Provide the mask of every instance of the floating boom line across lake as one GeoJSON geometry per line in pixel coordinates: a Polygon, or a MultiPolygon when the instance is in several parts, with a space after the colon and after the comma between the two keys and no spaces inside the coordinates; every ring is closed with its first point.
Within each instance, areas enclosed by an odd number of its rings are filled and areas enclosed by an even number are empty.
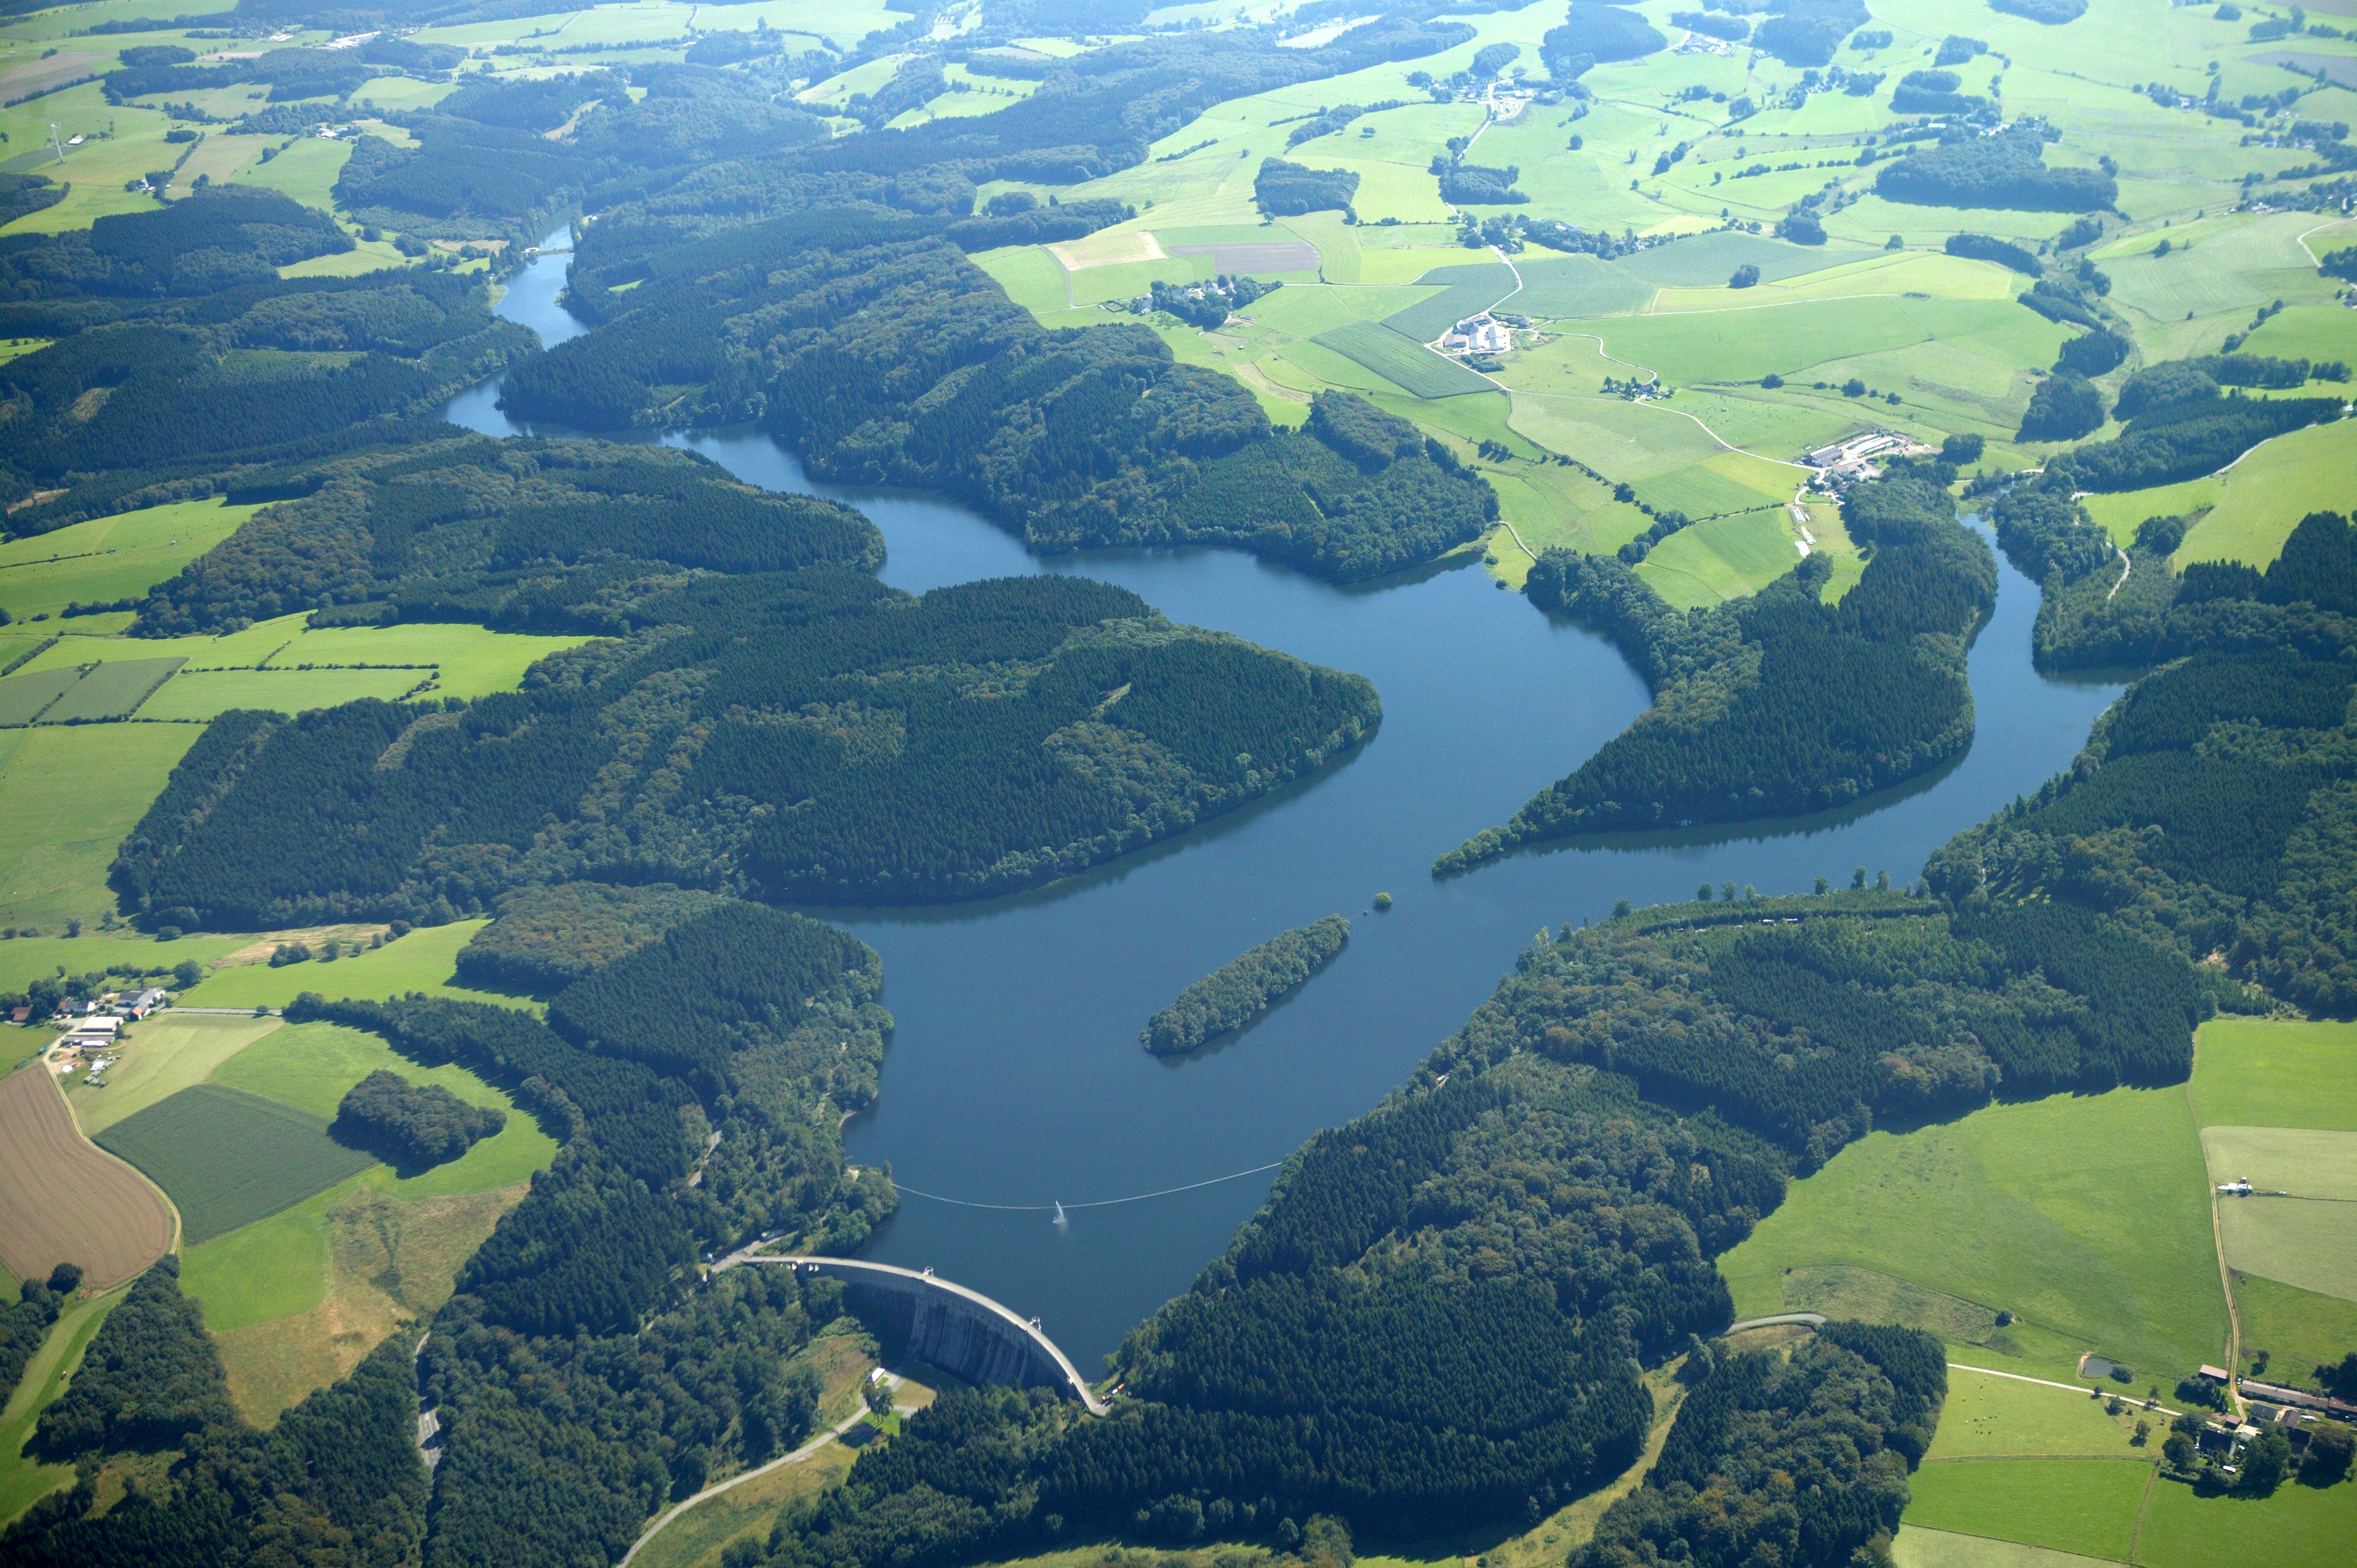
{"type": "Polygon", "coordinates": [[[899,1193],[961,1207],[1000,1211],[1045,1212],[1117,1206],[1189,1191],[1277,1169],[1284,1162],[1280,1160],[1228,1175],[1189,1184],[1118,1198],[1064,1204],[1058,1203],[1021,1205],[985,1203],[959,1199],[912,1188],[895,1180],[894,1187],[899,1193]]]}

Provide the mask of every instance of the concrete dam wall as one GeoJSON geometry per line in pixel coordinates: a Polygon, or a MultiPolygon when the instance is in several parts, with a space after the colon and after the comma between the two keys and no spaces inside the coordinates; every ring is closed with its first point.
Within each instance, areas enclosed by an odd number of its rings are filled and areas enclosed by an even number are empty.
{"type": "Polygon", "coordinates": [[[856,1304],[888,1317],[907,1333],[910,1355],[975,1384],[1050,1389],[1082,1402],[1094,1413],[1103,1414],[1108,1407],[1092,1394],[1071,1361],[1034,1323],[977,1292],[927,1273],[883,1264],[834,1257],[743,1257],[743,1263],[785,1266],[841,1281],[856,1304]]]}

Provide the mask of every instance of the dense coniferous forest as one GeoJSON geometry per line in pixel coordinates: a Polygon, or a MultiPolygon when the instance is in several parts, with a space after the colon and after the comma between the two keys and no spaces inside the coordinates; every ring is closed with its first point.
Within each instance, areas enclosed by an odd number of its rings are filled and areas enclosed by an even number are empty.
{"type": "Polygon", "coordinates": [[[1453,1072],[1531,1053],[1629,1075],[1649,1096],[1673,1105],[1701,1105],[1780,1147],[1804,1171],[1869,1130],[1877,1114],[1953,1113],[1986,1102],[1992,1093],[2020,1097],[2181,1079],[2190,1062],[2190,1027],[2209,1008],[2208,993],[2180,959],[2075,908],[1984,902],[1952,912],[1936,899],[1871,891],[1662,908],[1534,945],[1499,991],[1433,1058],[1434,1070],[1453,1072]],[[2070,1000],[2053,1007],[2012,983],[2037,973],[2070,1000]]]}
{"type": "Polygon", "coordinates": [[[1139,1037],[1147,1049],[1157,1057],[1182,1054],[1243,1026],[1282,994],[1305,982],[1340,951],[1348,940],[1349,923],[1342,916],[1333,914],[1308,926],[1281,933],[1187,987],[1170,1004],[1157,1012],[1139,1037]]]}
{"type": "MultiPolygon", "coordinates": [[[[296,717],[225,714],[190,752],[117,858],[113,886],[145,925],[265,927],[310,910],[442,921],[528,885],[585,878],[649,880],[807,903],[907,903],[969,897],[1040,883],[1182,831],[1325,765],[1372,730],[1381,710],[1371,684],[1227,638],[1172,626],[1128,592],[1064,576],[1005,579],[909,596],[843,570],[651,582],[632,567],[608,595],[549,615],[497,616],[510,624],[644,628],[543,662],[525,692],[464,703],[359,703],[296,717]]],[[[531,603],[598,592],[613,575],[595,572],[531,603]]],[[[457,508],[442,486],[419,486],[429,505],[457,508]]]]}
{"type": "Polygon", "coordinates": [[[1536,606],[1601,628],[1621,644],[1655,690],[1655,708],[1501,828],[1486,831],[1436,863],[1436,875],[1463,870],[1525,843],[1583,832],[1778,816],[1839,806],[1950,761],[1970,743],[1974,716],[1963,665],[1968,639],[1994,605],[1995,564],[1985,543],[1956,521],[1943,484],[1954,471],[1937,463],[1856,488],[1843,506],[1850,535],[1876,547],[1863,579],[1835,605],[1821,602],[1829,564],[1813,556],[1751,599],[1706,611],[1674,612],[1622,562],[1552,549],[1532,569],[1524,591],[1536,606]]]}
{"type": "Polygon", "coordinates": [[[2346,895],[2357,853],[2357,799],[2348,714],[2354,669],[2346,633],[2323,658],[2281,650],[2201,653],[2146,678],[2102,722],[2076,766],[2026,801],[1945,845],[1927,868],[1932,886],[1954,897],[2040,897],[2102,915],[2200,965],[2227,1004],[2258,1007],[2272,994],[2324,1015],[2357,1011],[2357,932],[2346,895]]]}
{"type": "Polygon", "coordinates": [[[0,432],[0,482],[16,491],[5,531],[19,538],[91,517],[240,489],[276,481],[276,469],[448,432],[423,416],[447,396],[530,351],[530,331],[493,318],[481,284],[433,270],[371,273],[358,277],[280,279],[279,265],[353,249],[350,238],[323,215],[273,191],[221,185],[150,210],[101,217],[87,231],[16,237],[0,256],[0,291],[9,295],[9,331],[55,340],[0,368],[0,392],[15,412],[0,432]]]}
{"type": "Polygon", "coordinates": [[[737,574],[793,571],[823,565],[872,571],[884,558],[881,532],[853,508],[809,496],[767,494],[740,483],[710,461],[680,450],[569,441],[502,441],[470,437],[311,466],[284,482],[301,495],[264,510],[173,578],[150,589],[134,635],[168,636],[234,630],[255,620],[310,608],[320,625],[466,620],[516,629],[619,629],[628,624],[596,607],[683,569],[737,574]]]}
{"type": "Polygon", "coordinates": [[[502,1130],[506,1113],[496,1107],[477,1107],[436,1085],[414,1085],[394,1072],[377,1069],[345,1093],[334,1127],[341,1136],[383,1154],[396,1165],[422,1168],[458,1158],[476,1142],[502,1130]]]}

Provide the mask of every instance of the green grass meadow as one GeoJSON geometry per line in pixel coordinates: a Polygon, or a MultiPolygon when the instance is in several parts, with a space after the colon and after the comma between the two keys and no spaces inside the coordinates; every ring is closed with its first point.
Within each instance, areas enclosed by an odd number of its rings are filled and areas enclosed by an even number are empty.
{"type": "Polygon", "coordinates": [[[1917,1525],[2122,1562],[2128,1560],[2146,1492],[2154,1484],[2155,1465],[2143,1460],[2006,1458],[1924,1463],[1910,1479],[1910,1498],[1901,1527],[1917,1525]]]}
{"type": "Polygon", "coordinates": [[[2244,1372],[2271,1382],[2324,1392],[2314,1373],[2319,1367],[2336,1364],[2357,1345],[2357,1303],[2340,1296],[2304,1290],[2259,1274],[2236,1273],[2233,1285],[2242,1333],[2244,1372]],[[2264,1373],[2258,1369],[2257,1352],[2266,1352],[2264,1373]]]}
{"type": "Polygon", "coordinates": [[[2330,510],[2348,514],[2357,508],[2357,423],[2345,420],[2298,431],[2266,443],[2242,457],[2224,476],[2224,493],[2209,513],[2189,532],[2174,558],[2178,563],[2232,559],[2264,568],[2278,555],[2292,529],[2310,511],[2330,510]]]}
{"type": "Polygon", "coordinates": [[[2282,1126],[2357,1132],[2357,1026],[2347,1022],[2299,1022],[2221,1016],[2203,1024],[2199,1031],[2191,1091],[2196,1116],[2202,1126],[2282,1126]]]}
{"type": "Polygon", "coordinates": [[[95,1141],[142,1171],[169,1196],[181,1214],[184,1245],[191,1247],[284,1209],[377,1163],[372,1155],[335,1144],[328,1135],[328,1119],[237,1090],[207,1082],[182,1090],[106,1129],[95,1141]]]}
{"type": "Polygon", "coordinates": [[[2014,1312],[2013,1355],[1996,1340],[1971,1359],[2000,1369],[2062,1380],[2074,1375],[2079,1351],[2098,1349],[2139,1369],[2188,1369],[2223,1353],[2228,1325],[2211,1236],[2206,1175],[2183,1090],[2128,1090],[1988,1107],[1954,1122],[1897,1133],[1878,1130],[1842,1151],[1817,1174],[1792,1186],[1783,1205],[1721,1262],[1741,1317],[1785,1311],[1783,1269],[1838,1265],[1867,1269],[1988,1308],[2014,1312]]]}
{"type": "Polygon", "coordinates": [[[2264,1499],[2230,1494],[2203,1498],[2187,1485],[2158,1479],[2145,1507],[2135,1562],[2146,1568],[2213,1568],[2216,1563],[2260,1554],[2274,1568],[2344,1568],[2357,1544],[2357,1481],[2345,1480],[2326,1489],[2287,1483],[2264,1499]]]}
{"type": "Polygon", "coordinates": [[[93,733],[86,728],[47,727],[0,731],[0,923],[60,933],[68,917],[81,918],[92,927],[115,906],[104,878],[119,845],[162,789],[170,770],[201,732],[196,725],[112,725],[102,730],[104,766],[93,766],[93,733]]]}
{"type": "MultiPolygon", "coordinates": [[[[2149,1464],[2167,1431],[2167,1421],[2138,1413],[2133,1402],[2121,1416],[2107,1415],[2105,1402],[2068,1391],[1951,1367],[1948,1394],[1926,1462],[2027,1456],[2126,1459],[2149,1464]],[[2132,1442],[2136,1421],[2147,1420],[2150,1429],[2142,1451],[2132,1442]]],[[[2120,1394],[2141,1396],[2144,1391],[2121,1388],[2120,1394]]]]}
{"type": "Polygon", "coordinates": [[[86,521],[29,538],[0,543],[0,607],[18,619],[61,611],[70,603],[105,603],[138,596],[227,537],[260,507],[252,505],[231,507],[218,499],[166,505],[86,521]]]}
{"type": "Polygon", "coordinates": [[[123,1297],[123,1289],[98,1296],[78,1295],[70,1300],[27,1365],[21,1380],[0,1412],[0,1522],[10,1521],[42,1497],[72,1485],[76,1472],[72,1465],[46,1464],[23,1452],[41,1412],[61,1392],[109,1311],[123,1297]]]}
{"type": "Polygon", "coordinates": [[[105,1086],[93,1089],[77,1078],[69,1090],[69,1102],[84,1134],[94,1135],[182,1090],[209,1080],[218,1068],[283,1026],[278,1019],[167,1012],[131,1025],[115,1067],[108,1070],[105,1086]]]}
{"type": "Polygon", "coordinates": [[[456,955],[489,921],[470,920],[416,929],[379,948],[329,961],[315,960],[274,968],[263,962],[218,969],[183,997],[188,1005],[214,1007],[284,1007],[304,991],[317,992],[329,998],[381,999],[418,991],[432,996],[491,1003],[538,1012],[541,1006],[525,999],[473,990],[455,983],[456,955]]]}

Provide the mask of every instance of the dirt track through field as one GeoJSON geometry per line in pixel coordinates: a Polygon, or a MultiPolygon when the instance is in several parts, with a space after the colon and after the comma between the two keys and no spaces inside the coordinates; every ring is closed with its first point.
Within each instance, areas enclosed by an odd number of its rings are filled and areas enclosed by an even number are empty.
{"type": "Polygon", "coordinates": [[[89,1285],[104,1289],[135,1276],[170,1247],[173,1220],[163,1197],[130,1167],[83,1140],[45,1066],[33,1062],[0,1080],[0,1258],[18,1277],[43,1277],[60,1260],[81,1264],[89,1285]]]}

